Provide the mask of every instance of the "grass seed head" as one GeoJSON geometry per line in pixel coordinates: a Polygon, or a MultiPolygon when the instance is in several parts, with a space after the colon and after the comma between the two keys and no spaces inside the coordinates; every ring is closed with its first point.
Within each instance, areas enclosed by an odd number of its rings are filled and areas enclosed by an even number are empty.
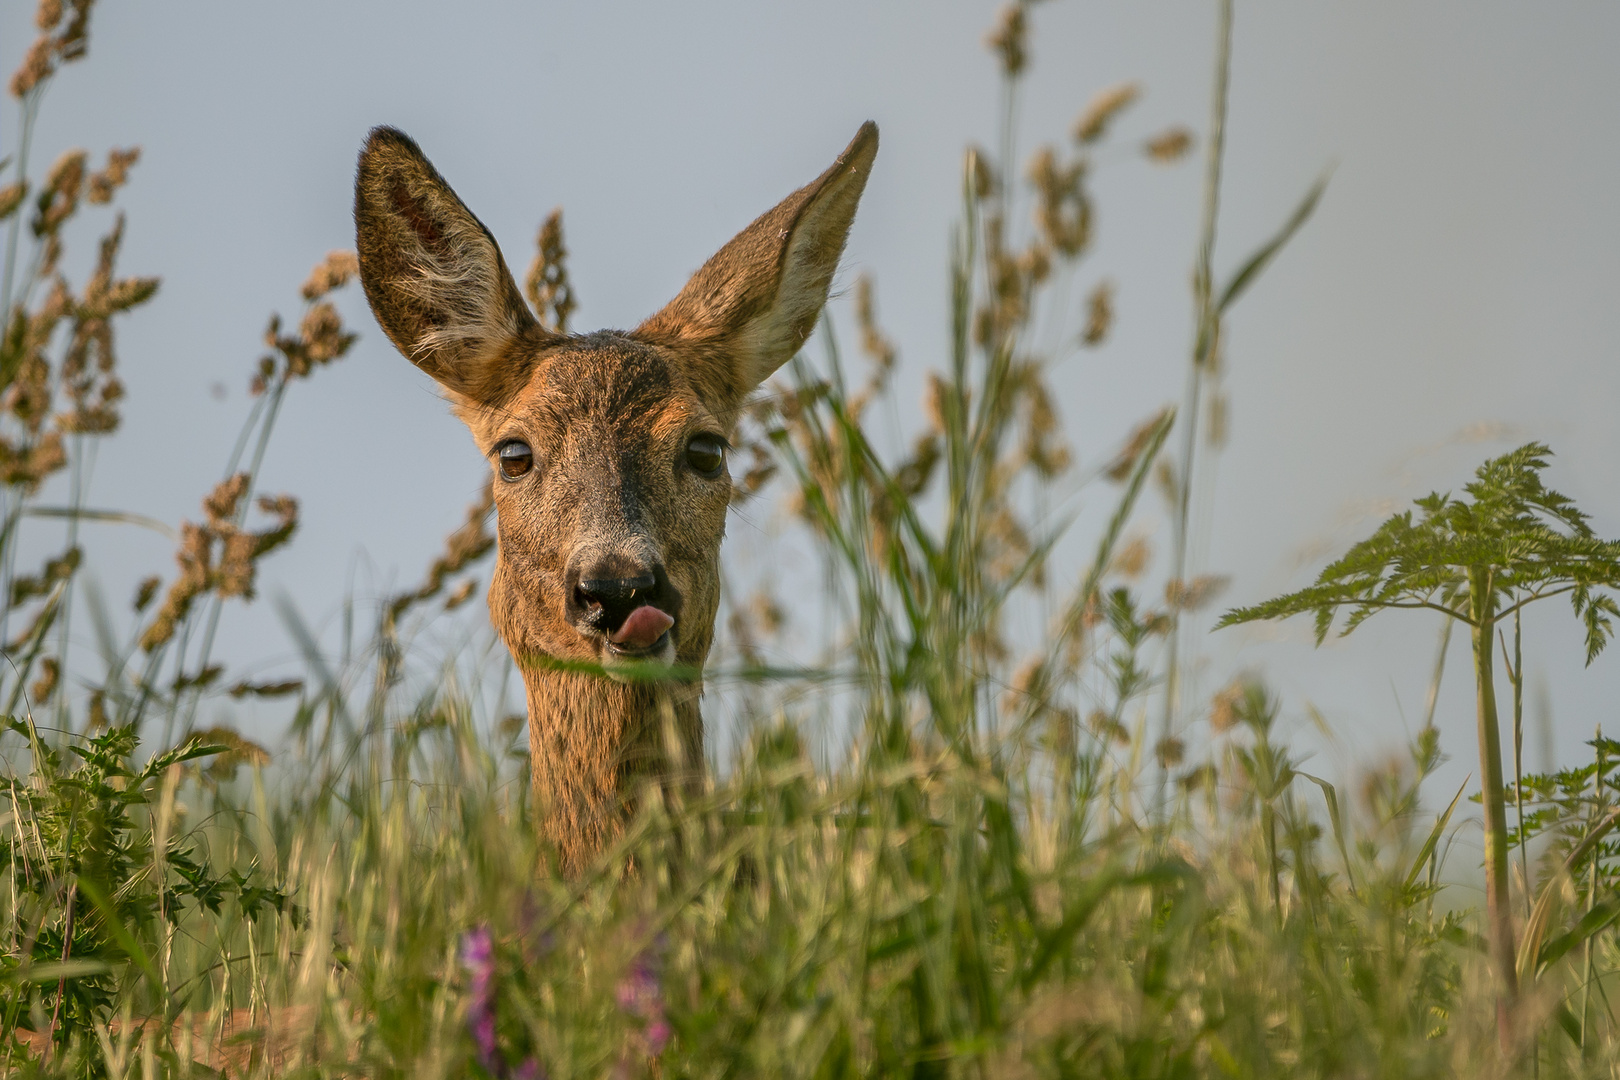
{"type": "Polygon", "coordinates": [[[300,327],[300,336],[308,362],[315,365],[325,364],[343,355],[355,339],[354,335],[345,333],[341,317],[331,302],[321,301],[307,311],[300,327]]]}
{"type": "Polygon", "coordinates": [[[1019,450],[1020,457],[1043,479],[1052,479],[1067,471],[1072,463],[1072,454],[1062,438],[1061,427],[1050,392],[1037,372],[1031,371],[1024,384],[1025,418],[1019,450]]]}
{"type": "Polygon", "coordinates": [[[60,433],[50,430],[31,442],[25,442],[20,446],[0,437],[0,485],[16,487],[24,494],[31,496],[48,476],[66,466],[67,460],[60,433]]]}
{"type": "Polygon", "coordinates": [[[33,90],[51,74],[54,68],[55,41],[48,35],[41,35],[32,44],[9,81],[9,92],[19,100],[33,90]]]}
{"type": "Polygon", "coordinates": [[[1111,328],[1114,316],[1113,299],[1115,287],[1110,280],[1102,280],[1092,291],[1087,300],[1087,321],[1081,336],[1081,343],[1088,347],[1096,347],[1104,342],[1111,328]]]}
{"type": "Polygon", "coordinates": [[[911,455],[897,467],[894,473],[895,480],[902,493],[909,498],[914,498],[926,490],[942,457],[942,445],[940,435],[930,432],[919,436],[914,443],[911,455]]]}
{"type": "Polygon", "coordinates": [[[1028,22],[1024,5],[1020,3],[1010,3],[1001,8],[996,25],[987,36],[986,43],[999,59],[1003,75],[1008,78],[1015,78],[1023,72],[1028,62],[1027,44],[1028,22]]]}
{"type": "Polygon", "coordinates": [[[51,167],[36,201],[36,214],[31,226],[36,237],[55,235],[66,220],[77,210],[85,179],[87,155],[85,151],[76,149],[63,153],[51,167]]]}
{"type": "Polygon", "coordinates": [[[1088,164],[1082,157],[1066,164],[1059,163],[1054,147],[1045,146],[1030,159],[1028,178],[1037,195],[1036,224],[1045,242],[1060,255],[1071,259],[1076,257],[1090,244],[1092,216],[1091,205],[1083,186],[1088,164]]]}
{"type": "Polygon", "coordinates": [[[1104,474],[1111,482],[1122,483],[1129,477],[1136,466],[1138,459],[1147,447],[1156,428],[1164,415],[1160,412],[1138,424],[1127,439],[1124,445],[1107,467],[1104,474]]]}
{"type": "Polygon", "coordinates": [[[454,610],[462,605],[475,594],[479,583],[477,577],[469,577],[461,582],[447,597],[444,603],[444,610],[449,611],[454,610]]]}
{"type": "Polygon", "coordinates": [[[1172,769],[1181,765],[1185,759],[1186,749],[1185,743],[1180,738],[1169,736],[1159,740],[1155,745],[1155,757],[1162,768],[1172,769]]]}
{"type": "Polygon", "coordinates": [[[894,367],[897,355],[895,346],[883,333],[876,320],[874,290],[871,278],[863,274],[857,280],[855,288],[855,301],[857,324],[861,333],[861,346],[879,372],[886,374],[894,367]]]}
{"type": "Polygon", "coordinates": [[[1111,570],[1128,580],[1133,580],[1141,575],[1151,557],[1151,546],[1145,536],[1137,535],[1128,540],[1116,551],[1111,564],[1111,570]]]}
{"type": "Polygon", "coordinates": [[[1184,793],[1191,794],[1201,791],[1213,791],[1217,786],[1219,777],[1216,767],[1211,763],[1206,763],[1189,770],[1177,778],[1176,782],[1179,789],[1184,793]]]}
{"type": "Polygon", "coordinates": [[[129,168],[139,160],[140,147],[132,147],[124,150],[116,149],[109,150],[107,164],[103,169],[90,175],[85,198],[92,204],[105,204],[111,201],[117,189],[126,182],[129,168]]]}
{"type": "Polygon", "coordinates": [[[1140,96],[1141,88],[1138,83],[1127,81],[1110,86],[1097,93],[1087,105],[1075,122],[1073,133],[1074,140],[1082,145],[1096,142],[1104,135],[1113,119],[1140,96]]]}
{"type": "Polygon", "coordinates": [[[1149,160],[1157,164],[1170,164],[1178,161],[1189,152],[1193,144],[1193,134],[1184,127],[1177,126],[1167,130],[1147,140],[1143,145],[1143,151],[1149,160]]]}
{"type": "Polygon", "coordinates": [[[253,534],[233,529],[221,533],[221,553],[218,574],[218,592],[221,598],[239,597],[250,600],[254,594],[256,538],[253,534]]]}
{"type": "Polygon", "coordinates": [[[204,498],[202,505],[211,527],[218,529],[228,527],[232,524],[241,499],[247,490],[250,478],[246,473],[237,473],[220,483],[204,498]]]}
{"type": "MultiPolygon", "coordinates": [[[[417,589],[396,596],[388,603],[388,618],[396,624],[401,616],[413,606],[438,594],[450,577],[463,571],[494,548],[495,538],[486,525],[494,509],[493,483],[486,480],[478,501],[469,507],[463,524],[446,538],[444,550],[431,564],[426,579],[417,589]]],[[[468,596],[476,585],[464,585],[468,596]]],[[[465,601],[466,595],[454,604],[465,601]]]]}
{"type": "Polygon", "coordinates": [[[305,300],[313,302],[345,284],[358,274],[357,254],[351,250],[334,250],[327,255],[323,261],[315,266],[300,289],[301,294],[305,300]]]}
{"type": "Polygon", "coordinates": [[[19,366],[11,384],[0,397],[0,407],[9,412],[20,422],[28,436],[37,436],[50,413],[53,398],[49,363],[42,349],[34,349],[26,355],[19,366]]]}
{"type": "Polygon", "coordinates": [[[16,211],[26,197],[28,189],[26,181],[18,180],[0,188],[0,221],[7,219],[16,211]]]}
{"type": "Polygon", "coordinates": [[[1175,467],[1168,457],[1161,457],[1154,468],[1154,482],[1161,495],[1170,506],[1179,504],[1181,488],[1175,467]]]}
{"type": "Polygon", "coordinates": [[[969,193],[974,200],[981,202],[994,196],[997,188],[995,174],[983,149],[976,146],[970,146],[966,152],[964,168],[969,193]]]}
{"type": "Polygon", "coordinates": [[[216,784],[232,780],[243,765],[260,769],[271,762],[271,754],[261,745],[246,738],[234,729],[226,726],[215,726],[194,732],[193,738],[201,743],[225,747],[224,751],[214,756],[202,770],[203,775],[216,784]]]}
{"type": "Polygon", "coordinates": [[[48,703],[58,686],[60,674],[60,664],[56,658],[47,656],[39,660],[40,674],[29,688],[31,704],[34,708],[39,708],[48,703]]]}
{"type": "Polygon", "coordinates": [[[536,254],[525,278],[525,293],[543,325],[554,333],[567,334],[569,317],[578,305],[567,269],[567,251],[564,240],[561,208],[552,211],[542,223],[536,239],[536,254]]]}
{"type": "Polygon", "coordinates": [[[138,585],[132,604],[133,610],[137,613],[142,613],[149,606],[161,584],[161,578],[155,575],[144,578],[138,585]]]}
{"type": "Polygon", "coordinates": [[[61,20],[63,13],[63,7],[62,0],[40,0],[35,13],[35,27],[42,32],[53,31],[61,20]]]}
{"type": "Polygon", "coordinates": [[[1197,611],[1206,605],[1223,591],[1230,581],[1229,577],[1218,575],[1204,575],[1187,581],[1172,579],[1166,583],[1165,591],[1166,603],[1173,609],[1184,611],[1197,611]]]}
{"type": "Polygon", "coordinates": [[[1222,734],[1237,726],[1240,720],[1240,709],[1243,703],[1245,694],[1245,679],[1238,679],[1219,690],[1211,700],[1209,720],[1212,730],[1217,734],[1222,734]]]}

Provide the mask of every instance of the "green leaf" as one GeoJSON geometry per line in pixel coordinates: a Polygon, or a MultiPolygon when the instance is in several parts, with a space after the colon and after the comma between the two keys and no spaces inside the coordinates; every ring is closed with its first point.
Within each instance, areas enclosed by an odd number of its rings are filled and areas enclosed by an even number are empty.
{"type": "Polygon", "coordinates": [[[1222,313],[1237,300],[1258,275],[1303,225],[1313,212],[1327,184],[1330,175],[1325,173],[1313,184],[1292,214],[1274,236],[1251,255],[1223,290],[1217,305],[1217,312],[1222,313]]]}
{"type": "Polygon", "coordinates": [[[82,876],[78,882],[79,889],[94,905],[102,917],[117,944],[143,972],[154,986],[162,986],[162,979],[156,966],[121,919],[116,907],[94,880],[82,876]]]}
{"type": "Polygon", "coordinates": [[[1471,774],[1465,780],[1444,812],[1438,816],[1436,822],[1414,860],[1404,881],[1404,889],[1408,891],[1412,888],[1422,868],[1434,851],[1471,778],[1471,774]]]}
{"type": "Polygon", "coordinates": [[[1598,843],[1620,820],[1620,808],[1615,808],[1600,822],[1590,829],[1580,843],[1568,854],[1559,870],[1548,878],[1526,924],[1523,939],[1520,943],[1516,964],[1520,980],[1532,981],[1541,971],[1540,959],[1543,944],[1561,898],[1561,885],[1581,863],[1598,843]]]}
{"type": "Polygon", "coordinates": [[[68,980],[103,974],[112,970],[111,966],[102,961],[85,959],[72,959],[65,961],[50,961],[39,963],[24,963],[7,976],[7,981],[14,983],[41,983],[68,980]]]}
{"type": "Polygon", "coordinates": [[[1583,1044],[1581,1025],[1571,1012],[1566,1004],[1560,1003],[1555,1011],[1554,1016],[1560,1027],[1577,1047],[1583,1044]]]}
{"type": "Polygon", "coordinates": [[[132,524],[157,532],[171,539],[176,537],[176,531],[166,524],[153,518],[133,512],[93,509],[69,506],[65,507],[28,506],[23,509],[24,514],[31,517],[54,518],[132,524]]]}
{"type": "Polygon", "coordinates": [[[1620,902],[1609,900],[1594,905],[1573,928],[1549,941],[1540,950],[1537,962],[1538,969],[1545,969],[1573,949],[1610,926],[1620,915],[1620,902]]]}
{"type": "Polygon", "coordinates": [[[200,739],[192,738],[186,742],[152,758],[142,770],[142,777],[148,779],[156,776],[169,767],[194,759],[224,753],[230,750],[229,746],[202,742],[200,739]]]}
{"type": "Polygon", "coordinates": [[[1353,866],[1349,856],[1344,824],[1339,803],[1334,785],[1324,779],[1307,773],[1300,772],[1296,775],[1301,776],[1315,784],[1322,790],[1327,805],[1336,843],[1341,855],[1351,892],[1355,894],[1355,882],[1353,866]]]}

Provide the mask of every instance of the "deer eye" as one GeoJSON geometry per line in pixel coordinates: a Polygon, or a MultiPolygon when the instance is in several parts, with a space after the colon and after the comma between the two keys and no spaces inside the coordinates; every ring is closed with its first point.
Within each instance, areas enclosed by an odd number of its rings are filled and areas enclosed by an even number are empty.
{"type": "Polygon", "coordinates": [[[515,480],[530,472],[534,463],[533,453],[529,445],[519,440],[513,439],[504,442],[498,446],[496,451],[501,475],[508,480],[515,480]]]}
{"type": "Polygon", "coordinates": [[[712,479],[718,476],[724,464],[726,444],[724,440],[717,436],[706,434],[700,434],[693,437],[686,446],[685,457],[688,465],[701,476],[712,479]]]}

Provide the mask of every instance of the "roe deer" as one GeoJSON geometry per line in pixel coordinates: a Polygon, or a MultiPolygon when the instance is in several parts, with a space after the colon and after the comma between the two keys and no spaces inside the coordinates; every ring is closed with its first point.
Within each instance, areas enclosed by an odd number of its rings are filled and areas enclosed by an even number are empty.
{"type": "Polygon", "coordinates": [[[547,331],[526,305],[489,230],[468,210],[411,139],[391,127],[373,129],[359,160],[354,209],[361,280],[376,319],[400,352],[437,381],[495,471],[498,553],[488,600],[493,623],[520,667],[526,685],[535,803],[565,873],[578,873],[621,829],[625,801],[637,776],[668,784],[688,782],[702,768],[701,683],[604,678],[578,665],[675,664],[698,673],[710,648],[718,602],[718,554],[732,489],[725,453],[743,399],[799,350],[818,320],[877,150],[878,129],[868,121],[830,169],[749,225],[700,268],[672,302],[632,331],[565,336],[547,331]],[[670,721],[677,738],[671,755],[662,736],[670,721]]]}

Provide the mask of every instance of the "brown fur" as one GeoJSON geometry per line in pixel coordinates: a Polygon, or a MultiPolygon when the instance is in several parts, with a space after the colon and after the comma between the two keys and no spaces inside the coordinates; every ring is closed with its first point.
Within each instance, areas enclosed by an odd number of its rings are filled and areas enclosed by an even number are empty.
{"type": "Polygon", "coordinates": [[[743,399],[803,345],[822,308],[877,149],[877,128],[868,122],[832,167],[739,233],[699,270],[676,298],[634,331],[563,337],[546,331],[525,304],[493,239],[406,135],[389,128],[374,129],[359,160],[355,212],[361,278],[377,320],[401,352],[438,381],[496,471],[498,557],[488,600],[493,623],[521,667],[527,690],[535,794],[546,834],[567,873],[578,872],[618,833],[632,785],[642,777],[673,784],[696,776],[703,757],[697,683],[623,682],[557,666],[559,661],[613,666],[604,635],[569,604],[579,578],[657,576],[656,605],[674,618],[666,661],[700,671],[711,645],[719,595],[718,555],[732,486],[726,470],[710,480],[683,463],[693,435],[730,436],[743,399]],[[496,448],[515,438],[533,449],[534,470],[515,482],[499,476],[496,448]]]}

